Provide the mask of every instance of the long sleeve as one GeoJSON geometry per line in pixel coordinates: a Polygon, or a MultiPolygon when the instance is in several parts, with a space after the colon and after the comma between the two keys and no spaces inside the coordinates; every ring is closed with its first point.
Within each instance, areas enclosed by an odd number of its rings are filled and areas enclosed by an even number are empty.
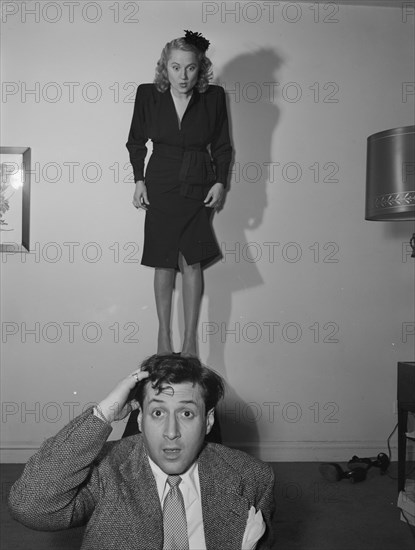
{"type": "Polygon", "coordinates": [[[28,527],[38,530],[60,530],[85,524],[94,510],[100,483],[98,469],[94,465],[112,429],[110,425],[98,419],[90,409],[73,420],[53,437],[47,439],[36,453],[29,460],[21,476],[12,487],[9,498],[9,505],[12,516],[28,527]]]}
{"type": "Polygon", "coordinates": [[[144,101],[144,88],[141,84],[137,89],[134,108],[132,121],[126,146],[129,152],[130,160],[133,169],[134,177],[134,181],[144,180],[144,163],[147,152],[146,141],[147,143],[148,138],[146,134],[146,125],[144,101]]]}
{"type": "Polygon", "coordinates": [[[211,152],[216,174],[216,180],[226,186],[228,177],[229,168],[232,158],[232,148],[230,140],[227,110],[225,93],[223,87],[217,86],[218,96],[216,118],[216,125],[214,135],[211,142],[211,152]]]}

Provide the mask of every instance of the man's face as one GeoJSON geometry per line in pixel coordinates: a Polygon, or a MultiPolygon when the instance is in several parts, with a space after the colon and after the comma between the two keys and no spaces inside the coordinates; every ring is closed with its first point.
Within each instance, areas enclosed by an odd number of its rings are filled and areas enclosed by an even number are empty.
{"type": "Polygon", "coordinates": [[[194,386],[189,382],[164,387],[163,392],[157,393],[148,383],[146,387],[143,408],[138,417],[138,424],[144,440],[149,457],[167,474],[182,474],[192,465],[199,453],[203,444],[205,436],[210,431],[214,421],[214,410],[212,409],[206,413],[204,402],[199,384],[194,386]]]}

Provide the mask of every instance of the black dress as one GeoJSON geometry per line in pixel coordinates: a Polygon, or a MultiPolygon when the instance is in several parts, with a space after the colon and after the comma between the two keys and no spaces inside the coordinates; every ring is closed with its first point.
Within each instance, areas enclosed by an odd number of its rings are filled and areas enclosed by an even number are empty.
{"type": "Polygon", "coordinates": [[[205,206],[203,202],[211,186],[218,181],[226,185],[232,150],[229,136],[225,94],[222,87],[210,85],[205,93],[199,93],[195,88],[182,119],[180,128],[171,91],[159,92],[153,83],[138,86],[132,122],[127,143],[135,181],[145,180],[150,204],[146,212],[144,246],[141,263],[148,266],[164,268],[177,268],[179,250],[189,265],[200,262],[203,266],[221,254],[211,226],[212,209],[205,206]],[[153,143],[153,152],[148,163],[144,179],[144,162],[147,152],[146,142],[149,138],[153,143]]]}

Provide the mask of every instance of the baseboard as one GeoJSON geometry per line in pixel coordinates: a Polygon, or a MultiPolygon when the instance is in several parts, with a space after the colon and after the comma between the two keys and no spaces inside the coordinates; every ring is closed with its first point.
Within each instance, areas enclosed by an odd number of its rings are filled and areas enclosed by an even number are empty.
{"type": "Polygon", "coordinates": [[[31,444],[27,445],[19,445],[16,444],[12,445],[5,445],[0,447],[0,464],[17,463],[26,463],[29,458],[37,451],[40,445],[35,445],[31,444]]]}
{"type": "MultiPolygon", "coordinates": [[[[228,446],[242,450],[266,462],[318,462],[331,461],[346,462],[354,455],[365,457],[375,456],[380,452],[389,453],[384,441],[369,441],[325,442],[314,441],[294,442],[281,441],[269,443],[265,442],[248,444],[244,441],[239,444],[233,442],[228,446]]],[[[0,463],[25,463],[37,450],[38,446],[33,444],[19,445],[14,444],[0,447],[0,463]]],[[[415,460],[415,451],[412,446],[407,446],[407,460],[415,460]]],[[[392,445],[392,461],[397,460],[397,447],[392,445]]]]}
{"type": "MultiPolygon", "coordinates": [[[[369,457],[376,456],[380,451],[388,454],[388,450],[385,441],[357,441],[335,442],[308,441],[294,442],[282,441],[278,442],[254,444],[241,443],[239,445],[233,442],[229,446],[242,450],[266,462],[323,462],[327,461],[346,462],[351,459],[353,455],[364,457],[369,457]]],[[[408,448],[407,453],[408,460],[415,460],[415,450],[408,448]]],[[[391,446],[392,456],[392,461],[397,461],[397,446],[391,446]]]]}

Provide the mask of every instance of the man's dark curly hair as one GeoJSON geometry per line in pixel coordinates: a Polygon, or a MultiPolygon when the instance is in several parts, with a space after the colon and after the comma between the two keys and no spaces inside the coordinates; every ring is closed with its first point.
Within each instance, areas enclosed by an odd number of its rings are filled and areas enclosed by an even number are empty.
{"type": "Polygon", "coordinates": [[[142,410],[147,385],[150,384],[155,391],[159,393],[165,388],[173,384],[177,384],[189,382],[195,385],[199,385],[205,404],[205,408],[206,412],[215,407],[219,401],[224,395],[224,382],[221,376],[211,369],[205,366],[195,357],[183,357],[172,354],[168,355],[154,355],[142,362],[141,370],[149,372],[149,376],[137,384],[134,398],[137,399],[142,410]]]}

